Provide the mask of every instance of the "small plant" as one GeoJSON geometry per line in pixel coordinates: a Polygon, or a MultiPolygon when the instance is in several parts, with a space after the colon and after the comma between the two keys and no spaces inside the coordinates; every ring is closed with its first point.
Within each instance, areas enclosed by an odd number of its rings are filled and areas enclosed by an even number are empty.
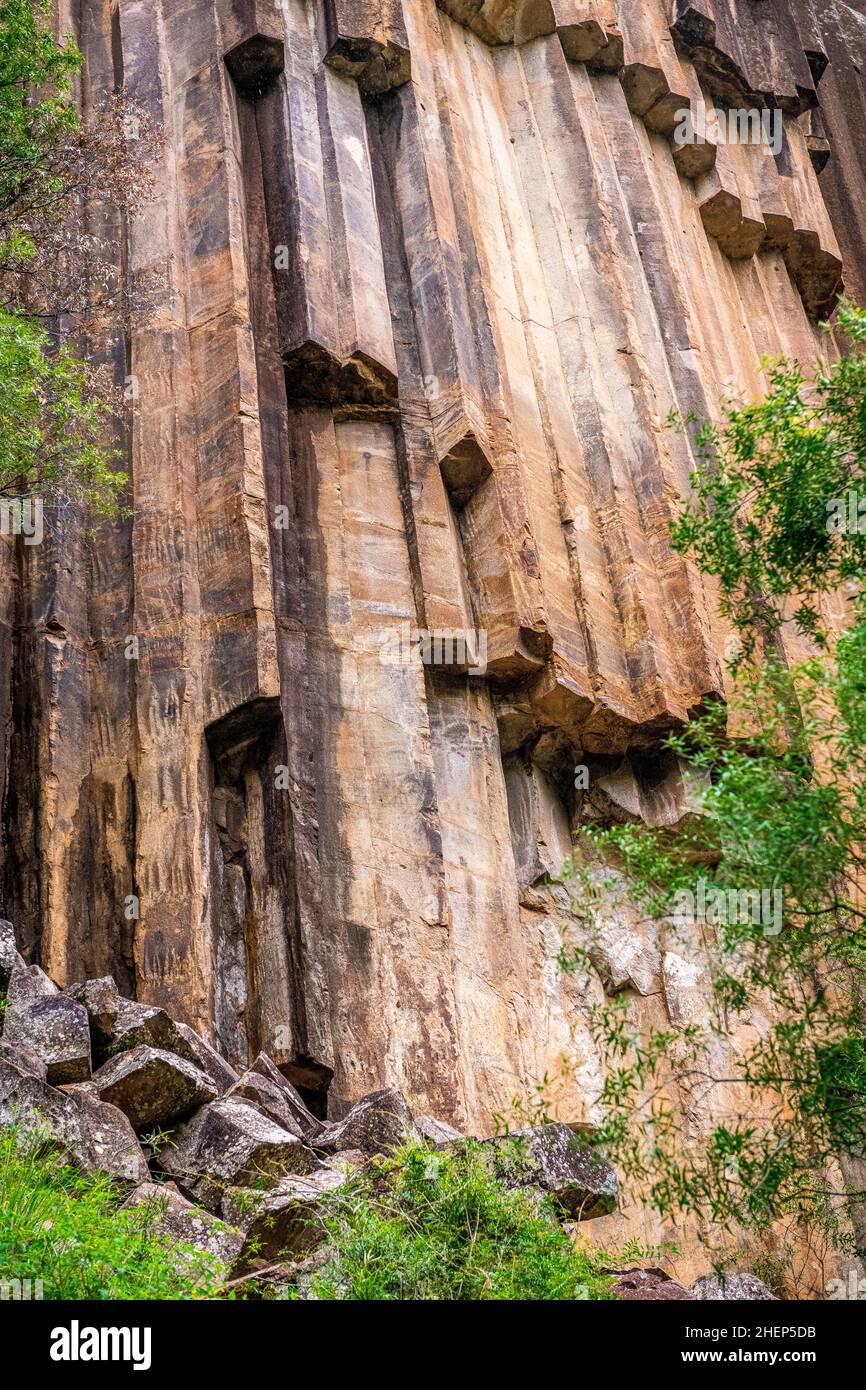
{"type": "Polygon", "coordinates": [[[309,1278],[308,1297],[320,1300],[438,1300],[447,1301],[612,1299],[610,1277],[601,1271],[597,1254],[576,1250],[558,1223],[550,1198],[535,1200],[524,1192],[506,1190],[485,1165],[481,1145],[470,1141],[451,1152],[434,1152],[415,1142],[354,1177],[325,1200],[322,1220],[328,1237],[325,1265],[309,1278]]]}
{"type": "Polygon", "coordinates": [[[779,1298],[785,1298],[790,1273],[788,1264],[780,1257],[764,1253],[754,1257],[746,1264],[749,1271],[759,1279],[779,1298]]]}

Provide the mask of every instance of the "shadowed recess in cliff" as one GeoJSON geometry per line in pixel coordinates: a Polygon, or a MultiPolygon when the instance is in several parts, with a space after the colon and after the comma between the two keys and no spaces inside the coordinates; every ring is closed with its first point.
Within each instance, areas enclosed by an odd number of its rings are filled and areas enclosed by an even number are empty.
{"type": "Polygon", "coordinates": [[[289,798],[285,794],[288,776],[284,727],[278,698],[251,701],[207,727],[205,734],[210,760],[211,919],[214,939],[214,1028],[223,1050],[239,1065],[244,1065],[266,1046],[278,1062],[293,1061],[298,1044],[303,1042],[304,1001],[301,992],[292,822],[289,798]]]}

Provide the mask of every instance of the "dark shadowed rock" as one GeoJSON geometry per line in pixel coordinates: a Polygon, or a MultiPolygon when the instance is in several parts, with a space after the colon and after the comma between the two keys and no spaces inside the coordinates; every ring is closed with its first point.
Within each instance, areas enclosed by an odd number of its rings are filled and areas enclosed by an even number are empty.
{"type": "MultiPolygon", "coordinates": [[[[124,1208],[146,1207],[153,1219],[154,1229],[190,1246],[228,1269],[233,1266],[244,1244],[244,1234],[208,1212],[190,1202],[179,1193],[173,1184],[159,1184],[144,1180],[126,1199],[124,1208]]],[[[194,1260],[177,1251],[177,1257],[194,1265],[194,1260]]]]}
{"type": "Polygon", "coordinates": [[[282,1177],[289,1174],[305,1174],[319,1167],[315,1154],[295,1136],[283,1129],[251,1103],[238,1098],[221,1100],[205,1106],[184,1125],[160,1151],[158,1159],[159,1167],[178,1181],[184,1191],[212,1210],[218,1210],[223,1193],[229,1186],[269,1189],[282,1177]]]}
{"type": "Polygon", "coordinates": [[[236,1265],[236,1272],[244,1273],[261,1263],[272,1263],[284,1256],[301,1254],[319,1245],[326,1235],[321,1219],[322,1197],[342,1185],[344,1176],[323,1166],[303,1177],[282,1178],[275,1188],[267,1192],[234,1188],[227,1190],[223,1196],[222,1211],[225,1219],[245,1231],[245,1242],[236,1265]]]}
{"type": "Polygon", "coordinates": [[[108,1059],[94,1075],[93,1080],[101,1098],[119,1107],[138,1131],[153,1126],[168,1127],[182,1119],[197,1107],[216,1098],[216,1091],[204,1073],[187,1061],[172,1053],[142,1045],[108,1059]]]}
{"type": "Polygon", "coordinates": [[[102,1171],[124,1182],[138,1184],[149,1179],[149,1171],[144,1154],[129,1119],[118,1107],[100,1099],[99,1091],[92,1081],[66,1087],[65,1091],[81,1114],[87,1142],[87,1169],[102,1171]]]}
{"type": "Polygon", "coordinates": [[[313,1142],[318,1152],[329,1153],[357,1149],[366,1154],[393,1152],[410,1138],[418,1136],[409,1106],[401,1093],[393,1089],[384,1089],[371,1094],[356,1103],[341,1121],[325,1125],[313,1142]]]}
{"type": "Polygon", "coordinates": [[[690,1287],[691,1296],[696,1300],[707,1301],[778,1301],[776,1296],[770,1290],[758,1277],[748,1272],[732,1273],[724,1275],[710,1274],[698,1278],[690,1287]]]}
{"type": "Polygon", "coordinates": [[[636,1268],[622,1271],[611,1271],[617,1276],[613,1291],[619,1299],[626,1301],[691,1301],[694,1297],[688,1290],[661,1270],[636,1268]]]}
{"type": "Polygon", "coordinates": [[[91,1046],[87,1015],[83,1007],[61,992],[38,966],[17,966],[9,979],[7,1003],[3,1023],[3,1039],[11,1047],[35,1054],[45,1063],[47,1082],[57,1085],[87,1080],[91,1073],[91,1046]]]}
{"type": "Polygon", "coordinates": [[[265,1054],[260,1054],[251,1068],[244,1072],[227,1092],[227,1098],[236,1096],[257,1105],[262,1111],[291,1133],[311,1142],[321,1133],[324,1125],[308,1111],[296,1089],[288,1082],[265,1054]]]}
{"type": "Polygon", "coordinates": [[[481,1153],[489,1156],[492,1173],[508,1186],[518,1188],[536,1188],[551,1194],[563,1210],[574,1220],[583,1220],[609,1214],[616,1208],[617,1190],[616,1174],[611,1165],[578,1140],[567,1125],[556,1123],[482,1140],[481,1153]]]}

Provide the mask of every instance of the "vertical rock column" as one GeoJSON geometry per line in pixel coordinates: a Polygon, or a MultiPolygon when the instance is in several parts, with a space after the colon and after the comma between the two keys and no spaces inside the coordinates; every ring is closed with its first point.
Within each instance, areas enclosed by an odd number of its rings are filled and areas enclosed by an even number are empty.
{"type": "Polygon", "coordinates": [[[154,269],[163,277],[164,294],[154,320],[134,338],[132,364],[140,393],[133,444],[136,495],[134,532],[135,631],[141,645],[137,671],[137,885],[141,914],[135,941],[140,996],[159,999],[195,1024],[208,1028],[213,1014],[220,905],[210,869],[216,826],[211,802],[212,756],[204,730],[241,706],[279,694],[255,364],[246,281],[245,213],[221,34],[211,0],[177,11],[133,1],[121,9],[129,89],[166,124],[166,155],[157,171],[158,197],[131,231],[131,273],[154,269]]]}

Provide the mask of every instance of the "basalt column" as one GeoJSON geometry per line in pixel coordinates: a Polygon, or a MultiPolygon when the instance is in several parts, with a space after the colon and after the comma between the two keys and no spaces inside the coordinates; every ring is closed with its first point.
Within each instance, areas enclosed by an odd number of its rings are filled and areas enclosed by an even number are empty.
{"type": "Polygon", "coordinates": [[[662,736],[723,685],[726,635],[703,577],[668,545],[668,528],[695,461],[690,435],[666,427],[670,412],[713,418],[730,383],[757,394],[762,356],[837,351],[820,327],[844,284],[861,284],[864,213],[851,72],[866,63],[866,24],[859,6],[794,0],[272,0],[62,0],[56,25],[74,32],[86,58],[78,95],[85,116],[115,87],[144,107],[162,138],[151,199],[125,227],[106,207],[87,210],[144,309],[89,347],[110,361],[129,402],[120,442],[130,473],[130,516],[92,532],[83,517],[48,518],[42,545],[0,534],[0,913],[15,919],[24,947],[58,979],[104,973],[210,1034],[236,1063],[266,1049],[321,1114],[386,1084],[401,1087],[415,1107],[480,1131],[547,1072],[562,1073],[561,1117],[590,1120],[602,1076],[587,1016],[606,991],[631,990],[638,1019],[659,1025],[707,1010],[705,942],[677,945],[627,912],[607,924],[591,986],[562,974],[557,957],[581,925],[555,878],[581,821],[638,818],[676,828],[690,808],[690,771],[659,752],[662,736]],[[781,141],[679,143],[680,120],[709,106],[777,111],[781,141]]]}

